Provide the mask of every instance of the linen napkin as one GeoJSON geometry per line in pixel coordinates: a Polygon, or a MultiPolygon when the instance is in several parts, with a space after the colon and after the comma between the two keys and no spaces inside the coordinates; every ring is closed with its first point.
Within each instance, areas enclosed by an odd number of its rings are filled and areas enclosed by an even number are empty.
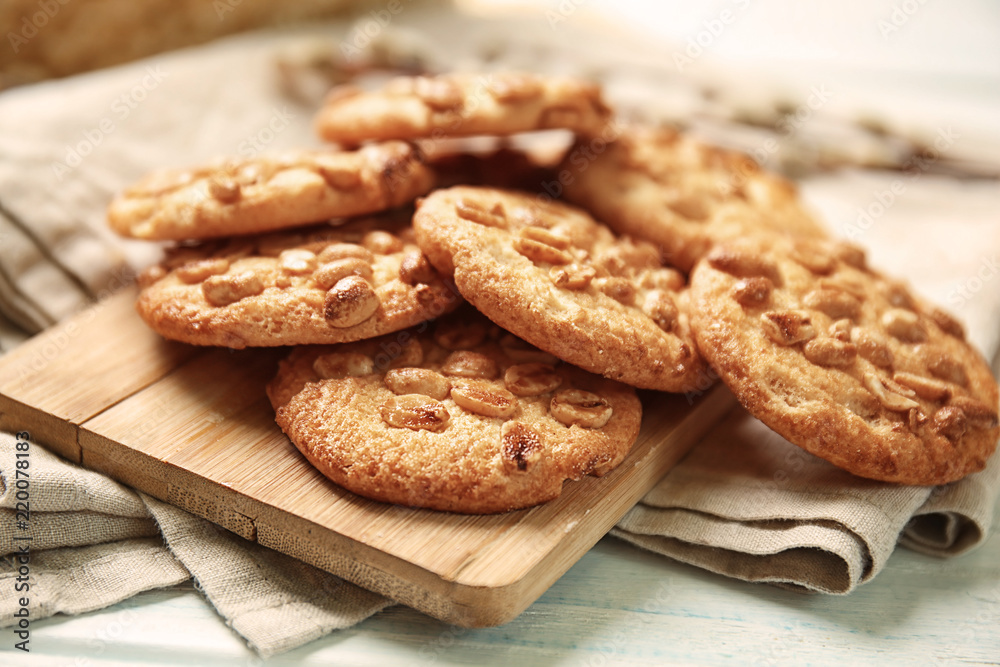
{"type": "MultiPolygon", "coordinates": [[[[327,82],[316,54],[339,53],[354,27],[344,22],[287,32],[252,34],[102,72],[0,93],[0,293],[0,345],[5,349],[126,283],[159,253],[154,245],[120,240],[106,230],[103,209],[112,195],[152,168],[195,164],[215,156],[317,144],[308,121],[327,82]]],[[[853,478],[807,455],[740,413],[735,413],[622,520],[614,535],[730,576],[841,594],[876,575],[896,543],[937,555],[956,554],[980,544],[990,523],[1000,485],[996,456],[987,471],[940,489],[896,487],[853,478]]],[[[32,571],[39,596],[32,617],[92,610],[151,587],[170,585],[192,576],[228,623],[263,654],[280,651],[357,621],[389,602],[286,557],[244,541],[204,521],[63,462],[32,443],[32,571]]],[[[980,350],[997,350],[1000,281],[981,278],[1000,246],[993,215],[1000,196],[994,183],[961,181],[924,174],[872,225],[857,214],[902,175],[847,171],[807,179],[804,193],[836,230],[869,247],[874,265],[916,280],[921,292],[963,315],[980,350]]],[[[744,134],[702,91],[705,82],[673,76],[629,40],[604,49],[598,35],[580,39],[569,26],[556,33],[531,21],[511,18],[487,24],[458,14],[412,12],[400,16],[370,47],[388,61],[434,67],[527,66],[546,71],[596,75],[605,81],[612,99],[660,120],[680,112],[744,134]]],[[[5,513],[0,528],[0,551],[7,555],[0,578],[16,577],[17,519],[5,513]]],[[[11,495],[13,438],[4,435],[0,470],[6,488],[1,511],[17,513],[11,495]]],[[[808,135],[808,126],[792,137],[780,137],[787,146],[808,135]]]]}
{"type": "MultiPolygon", "coordinates": [[[[211,523],[57,457],[28,439],[26,453],[15,450],[18,440],[11,434],[0,432],[0,555],[0,586],[9,591],[27,575],[30,619],[41,619],[58,613],[76,614],[109,606],[143,591],[180,583],[192,578],[226,622],[263,656],[285,651],[362,620],[393,602],[319,569],[246,540],[211,523]],[[16,474],[18,460],[28,460],[27,477],[16,474]],[[19,513],[19,502],[26,503],[29,513],[19,513]]],[[[0,595],[0,627],[16,624],[20,596],[0,595]]]]}

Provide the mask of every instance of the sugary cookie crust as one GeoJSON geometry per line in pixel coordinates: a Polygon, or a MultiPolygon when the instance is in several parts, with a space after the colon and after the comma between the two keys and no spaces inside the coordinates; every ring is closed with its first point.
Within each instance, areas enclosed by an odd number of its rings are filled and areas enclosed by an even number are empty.
{"type": "Polygon", "coordinates": [[[221,164],[190,169],[163,170],[150,174],[113,200],[108,209],[108,223],[119,234],[137,238],[159,240],[195,240],[276,230],[337,218],[375,213],[409,203],[432,188],[433,178],[417,148],[402,142],[388,142],[367,146],[354,152],[306,150],[279,155],[230,160],[221,164]]]}
{"type": "Polygon", "coordinates": [[[537,130],[566,129],[584,136],[599,136],[611,115],[610,109],[604,104],[599,87],[583,80],[566,77],[550,77],[527,73],[498,72],[475,74],[458,73],[434,76],[399,77],[388,82],[381,90],[366,92],[352,85],[342,86],[332,91],[315,121],[318,134],[326,140],[352,145],[372,140],[440,138],[482,135],[506,135],[537,130]]]}
{"type": "Polygon", "coordinates": [[[295,348],[267,389],[277,415],[277,422],[304,456],[327,477],[350,491],[372,499],[409,506],[473,514],[504,512],[545,502],[560,495],[564,481],[606,474],[623,460],[638,434],[642,409],[633,389],[571,367],[503,332],[470,309],[465,309],[435,324],[346,345],[295,348]]]}
{"type": "Polygon", "coordinates": [[[588,209],[593,215],[621,233],[648,240],[661,246],[667,261],[686,272],[716,243],[761,233],[774,232],[820,238],[827,236],[825,230],[800,204],[793,184],[779,176],[763,171],[748,155],[703,144],[692,137],[671,129],[632,126],[623,130],[616,141],[580,152],[572,151],[558,171],[565,176],[565,198],[588,209]]]}
{"type": "Polygon", "coordinates": [[[846,470],[863,477],[906,484],[933,485],[948,483],[983,468],[1000,435],[997,420],[998,389],[987,363],[965,340],[961,325],[948,314],[915,298],[905,286],[867,268],[863,251],[846,243],[783,239],[758,239],[718,246],[697,265],[691,277],[692,323],[701,351],[749,411],[788,440],[846,470]]]}
{"type": "Polygon", "coordinates": [[[579,209],[531,195],[497,189],[460,186],[432,193],[420,203],[413,221],[418,243],[438,270],[452,275],[461,294],[494,322],[542,349],[584,369],[638,387],[678,392],[690,391],[703,384],[707,373],[689,328],[683,275],[661,265],[656,247],[619,238],[579,209]]]}
{"type": "Polygon", "coordinates": [[[344,342],[363,339],[402,329],[452,310],[462,302],[455,290],[433,269],[413,241],[407,213],[356,220],[339,227],[320,225],[296,232],[279,232],[193,246],[182,246],[169,253],[165,262],[144,272],[136,309],[149,326],[165,337],[196,345],[216,345],[234,348],[344,342]]]}

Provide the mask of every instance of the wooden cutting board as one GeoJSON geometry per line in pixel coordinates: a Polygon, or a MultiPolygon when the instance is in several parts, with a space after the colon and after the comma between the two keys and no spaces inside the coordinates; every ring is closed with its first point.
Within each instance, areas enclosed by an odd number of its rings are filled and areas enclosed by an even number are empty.
{"type": "Polygon", "coordinates": [[[651,392],[643,396],[644,418],[639,438],[629,457],[608,476],[566,483],[561,497],[540,507],[493,516],[470,516],[414,509],[366,500],[337,487],[311,467],[276,426],[264,388],[287,349],[232,350],[188,346],[163,340],[144,325],[133,310],[135,291],[128,289],[42,334],[0,359],[0,427],[10,431],[29,431],[34,439],[60,455],[205,518],[249,539],[307,562],[450,623],[476,628],[510,621],[534,601],[613,526],[735,403],[724,387],[715,387],[690,404],[686,397],[651,392]]]}

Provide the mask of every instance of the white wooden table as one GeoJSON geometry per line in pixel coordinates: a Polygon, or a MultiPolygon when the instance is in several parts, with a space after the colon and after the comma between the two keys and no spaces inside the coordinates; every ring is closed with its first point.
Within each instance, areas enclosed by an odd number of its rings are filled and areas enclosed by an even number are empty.
{"type": "Polygon", "coordinates": [[[990,539],[977,551],[952,560],[938,560],[899,548],[881,575],[846,598],[796,593],[771,586],[737,582],[645,552],[607,536],[518,619],[502,627],[474,630],[452,627],[404,607],[391,607],[356,626],[263,662],[253,655],[190,584],[148,592],[110,608],[72,618],[58,617],[32,623],[32,653],[10,652],[10,642],[3,642],[0,664],[110,667],[121,665],[510,665],[646,665],[679,664],[733,665],[1000,664],[1000,537],[995,524],[990,539]]]}

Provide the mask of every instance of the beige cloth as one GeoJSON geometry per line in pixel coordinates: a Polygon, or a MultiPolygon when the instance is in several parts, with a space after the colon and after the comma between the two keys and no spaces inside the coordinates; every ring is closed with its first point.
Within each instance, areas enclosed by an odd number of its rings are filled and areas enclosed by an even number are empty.
{"type": "MultiPolygon", "coordinates": [[[[0,588],[13,591],[23,565],[15,559],[28,547],[29,618],[40,619],[59,613],[76,614],[111,605],[145,590],[181,583],[191,577],[227,623],[263,656],[287,650],[359,621],[389,605],[391,601],[302,562],[243,539],[211,523],[58,458],[37,444],[29,441],[27,478],[16,476],[16,439],[9,433],[0,433],[0,554],[11,556],[0,561],[0,588]],[[27,479],[28,516],[18,515],[17,479],[27,479]]],[[[0,627],[13,625],[19,604],[19,595],[0,595],[0,627]]]]}
{"type": "MultiPolygon", "coordinates": [[[[8,92],[0,97],[0,345],[6,348],[124,283],[158,253],[153,245],[118,240],[105,229],[102,210],[111,195],[151,168],[196,163],[216,155],[240,153],[254,139],[269,151],[315,143],[308,121],[323,85],[312,70],[295,65],[315,60],[309,34],[247,36],[87,76],[8,92]]],[[[640,545],[730,576],[843,594],[876,575],[897,543],[936,555],[958,554],[983,542],[1000,487],[996,456],[988,471],[942,489],[896,487],[855,479],[793,448],[759,424],[737,413],[723,424],[622,520],[613,533],[640,545]]],[[[359,620],[388,602],[100,477],[59,462],[37,445],[32,450],[32,576],[36,577],[33,617],[98,608],[148,588],[169,585],[193,576],[223,617],[263,654],[283,650],[359,620]],[[51,485],[41,472],[51,468],[51,485]]],[[[578,38],[568,24],[555,33],[538,21],[475,23],[461,17],[431,17],[407,10],[376,40],[401,61],[472,66],[491,57],[523,67],[603,75],[613,97],[652,117],[718,115],[719,100],[707,101],[696,84],[636,54],[637,43],[602,49],[596,37],[578,38]],[[504,39],[518,43],[503,53],[504,39]]],[[[1000,279],[969,281],[992,263],[1000,242],[994,216],[1000,196],[994,183],[967,183],[926,175],[856,240],[870,247],[875,264],[915,279],[927,295],[954,309],[970,323],[972,337],[983,350],[997,350],[1000,279]],[[977,287],[956,297],[956,287],[977,287]]],[[[842,233],[856,220],[855,201],[867,202],[897,177],[853,172],[809,179],[804,192],[842,233]]],[[[3,508],[11,512],[11,437],[2,436],[3,508]]],[[[0,517],[0,546],[9,554],[18,530],[9,513],[0,517]]],[[[822,145],[823,136],[808,137],[806,128],[779,138],[783,145],[822,145]]],[[[324,27],[322,49],[335,51],[340,36],[351,34],[346,25],[324,27]]],[[[7,558],[0,579],[15,576],[15,565],[7,558]]],[[[755,85],[754,104],[767,96],[755,85]]],[[[852,153],[838,134],[836,148],[852,153]]]]}

